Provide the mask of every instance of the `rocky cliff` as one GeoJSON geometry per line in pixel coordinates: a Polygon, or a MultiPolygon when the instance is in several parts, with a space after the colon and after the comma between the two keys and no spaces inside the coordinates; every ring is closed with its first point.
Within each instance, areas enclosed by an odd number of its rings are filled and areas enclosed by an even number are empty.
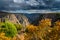
{"type": "Polygon", "coordinates": [[[1,12],[0,15],[0,22],[6,22],[4,21],[9,20],[11,22],[17,24],[15,23],[22,24],[24,26],[28,25],[29,23],[28,19],[25,15],[21,14],[17,14],[5,13],[1,12]]]}

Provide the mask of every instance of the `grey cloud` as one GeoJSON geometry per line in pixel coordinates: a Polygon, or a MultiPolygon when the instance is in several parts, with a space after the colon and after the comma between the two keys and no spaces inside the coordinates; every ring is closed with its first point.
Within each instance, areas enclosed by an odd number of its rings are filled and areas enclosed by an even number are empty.
{"type": "Polygon", "coordinates": [[[36,10],[36,9],[39,9],[39,10],[47,10],[48,8],[50,10],[52,9],[52,10],[60,9],[60,1],[59,0],[57,1],[56,0],[49,0],[47,1],[47,0],[27,0],[27,1],[26,0],[23,0],[18,2],[17,0],[0,0],[0,10],[8,10],[9,12],[10,10],[15,10],[16,11],[16,10],[29,10],[29,9],[35,9],[36,10]],[[57,4],[59,4],[58,6],[57,4]],[[58,2],[59,1],[59,2],[58,2]]]}

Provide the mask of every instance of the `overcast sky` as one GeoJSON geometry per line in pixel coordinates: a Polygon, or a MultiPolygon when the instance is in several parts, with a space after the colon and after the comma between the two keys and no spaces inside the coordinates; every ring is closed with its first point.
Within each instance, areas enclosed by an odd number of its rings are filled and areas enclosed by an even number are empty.
{"type": "MultiPolygon", "coordinates": [[[[51,5],[49,6],[53,5],[51,3],[55,3],[51,1],[52,2],[49,2],[49,0],[37,0],[39,1],[33,0],[0,0],[0,10],[11,10],[9,11],[13,10],[17,11],[16,10],[24,9],[22,8],[27,9],[28,9],[30,5],[31,6],[34,7],[40,5],[47,6],[45,5],[51,5]],[[48,1],[49,3],[51,4],[48,4],[48,1]],[[46,1],[47,3],[45,3],[46,1]],[[44,3],[44,1],[45,1],[45,2],[44,3]]],[[[55,0],[55,2],[60,2],[60,0],[55,0]]],[[[55,7],[55,9],[56,9],[56,8],[55,7]]],[[[36,9],[35,8],[35,10],[36,10],[36,9]]]]}

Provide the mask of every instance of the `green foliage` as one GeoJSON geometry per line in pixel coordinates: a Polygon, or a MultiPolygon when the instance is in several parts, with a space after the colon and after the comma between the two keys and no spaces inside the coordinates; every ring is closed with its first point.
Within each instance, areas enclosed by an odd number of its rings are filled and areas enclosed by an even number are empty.
{"type": "Polygon", "coordinates": [[[0,23],[0,32],[5,32],[5,28],[6,30],[5,25],[2,21],[2,23],[0,23]]]}
{"type": "Polygon", "coordinates": [[[16,27],[19,32],[21,30],[23,26],[20,24],[15,24],[16,27]]]}
{"type": "Polygon", "coordinates": [[[6,23],[1,23],[0,28],[1,28],[0,32],[4,32],[6,36],[11,37],[15,36],[17,34],[17,30],[14,24],[8,21],[4,22],[6,23]]]}

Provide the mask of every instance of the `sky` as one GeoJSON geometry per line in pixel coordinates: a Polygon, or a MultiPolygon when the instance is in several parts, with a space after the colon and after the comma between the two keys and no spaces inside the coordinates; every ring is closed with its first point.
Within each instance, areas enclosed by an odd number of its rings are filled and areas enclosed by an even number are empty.
{"type": "MultiPolygon", "coordinates": [[[[24,12],[28,12],[28,11],[26,11],[26,10],[35,10],[33,12],[38,12],[36,10],[39,10],[40,11],[40,10],[43,10],[44,13],[44,10],[49,11],[51,12],[52,10],[56,12],[58,10],[59,11],[60,10],[60,0],[0,0],[0,11],[6,11],[7,12],[8,11],[8,12],[19,12],[20,11],[20,12],[23,11],[23,14],[24,12]],[[57,4],[58,4],[58,5],[57,4]],[[25,11],[24,11],[25,10],[25,11]]],[[[30,13],[31,11],[29,11],[30,13]]]]}

